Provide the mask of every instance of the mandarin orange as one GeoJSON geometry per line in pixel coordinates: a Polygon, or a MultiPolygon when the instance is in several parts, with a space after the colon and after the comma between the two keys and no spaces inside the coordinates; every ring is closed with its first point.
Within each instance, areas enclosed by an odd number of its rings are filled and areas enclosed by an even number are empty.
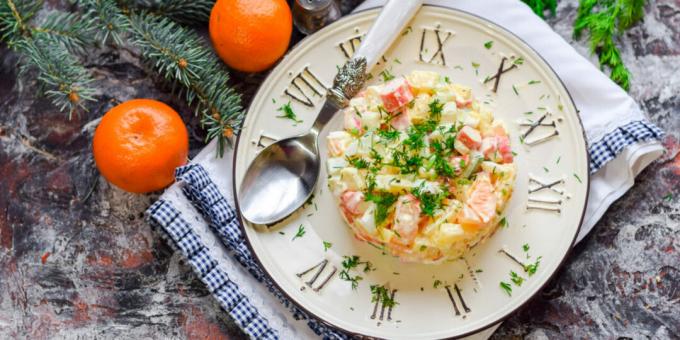
{"type": "Polygon", "coordinates": [[[212,43],[218,55],[226,64],[235,69],[246,72],[258,72],[270,68],[286,51],[290,41],[292,30],[292,15],[289,7],[285,0],[217,0],[211,12],[209,24],[209,31],[212,43]]]}
{"type": "Polygon", "coordinates": [[[133,99],[115,106],[104,115],[94,134],[93,149],[95,162],[100,172],[109,182],[126,191],[136,193],[146,193],[162,189],[174,181],[174,171],[176,167],[186,164],[188,155],[188,135],[187,130],[179,114],[166,104],[152,99],[133,99]]]}

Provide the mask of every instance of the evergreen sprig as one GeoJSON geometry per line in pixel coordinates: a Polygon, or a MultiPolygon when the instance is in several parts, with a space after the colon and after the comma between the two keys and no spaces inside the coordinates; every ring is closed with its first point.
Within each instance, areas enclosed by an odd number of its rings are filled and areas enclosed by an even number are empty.
{"type": "Polygon", "coordinates": [[[79,4],[84,8],[85,12],[83,18],[88,24],[94,27],[96,32],[95,39],[103,44],[112,43],[118,46],[124,45],[123,37],[129,26],[125,16],[123,12],[116,2],[111,0],[80,0],[79,4]]]}
{"type": "Polygon", "coordinates": [[[128,0],[123,2],[125,7],[146,11],[157,16],[168,18],[180,24],[191,25],[202,24],[208,21],[211,10],[216,0],[128,0]]]}
{"type": "Polygon", "coordinates": [[[61,45],[71,52],[79,54],[84,54],[86,48],[92,44],[94,35],[93,26],[87,22],[81,20],[80,16],[74,13],[70,13],[58,11],[54,11],[48,14],[40,26],[33,29],[33,34],[52,43],[61,45]]]}
{"type": "Polygon", "coordinates": [[[21,75],[35,69],[40,87],[53,104],[61,110],[69,112],[69,118],[79,108],[85,108],[85,101],[93,100],[94,89],[90,85],[92,78],[84,67],[79,63],[77,57],[71,52],[82,52],[91,28],[71,14],[55,11],[51,12],[43,20],[36,20],[36,14],[42,7],[42,1],[26,0],[6,0],[0,3],[0,40],[4,41],[8,46],[21,54],[21,75]]]}
{"type": "Polygon", "coordinates": [[[228,139],[241,124],[243,113],[240,96],[228,85],[229,75],[226,69],[214,53],[196,33],[177,24],[166,18],[141,13],[129,15],[131,42],[140,49],[145,62],[171,83],[178,92],[183,94],[189,104],[195,104],[196,112],[201,114],[201,122],[207,131],[207,140],[218,138],[217,152],[221,156],[228,139]]]}
{"type": "Polygon", "coordinates": [[[590,49],[592,53],[596,53],[599,58],[599,64],[602,69],[609,68],[611,79],[627,91],[630,86],[630,72],[624,64],[615,40],[625,31],[643,18],[645,0],[581,0],[574,24],[574,38],[579,39],[584,31],[589,31],[590,49]]]}
{"type": "Polygon", "coordinates": [[[34,69],[37,73],[37,79],[46,96],[61,110],[69,112],[69,116],[79,108],[85,109],[85,102],[93,100],[94,90],[91,86],[92,79],[79,57],[92,47],[110,45],[138,50],[142,61],[152,70],[171,84],[174,92],[183,97],[201,116],[201,123],[207,131],[207,141],[217,138],[218,154],[222,155],[229,139],[240,127],[243,117],[241,98],[228,84],[229,74],[226,68],[216,56],[203,38],[193,31],[180,25],[206,23],[215,0],[78,0],[79,13],[52,11],[36,23],[36,16],[43,3],[32,0],[5,0],[0,3],[0,39],[13,49],[21,54],[21,74],[34,69]]]}
{"type": "Polygon", "coordinates": [[[87,70],[66,50],[53,45],[50,41],[43,38],[36,38],[32,39],[23,39],[16,42],[15,48],[23,54],[23,58],[31,61],[22,67],[22,72],[29,71],[28,67],[37,69],[37,80],[41,83],[43,91],[47,97],[51,99],[53,104],[61,110],[69,112],[69,120],[77,108],[85,109],[84,102],[94,100],[93,96],[95,91],[89,84],[93,81],[87,70]]]}
{"type": "Polygon", "coordinates": [[[538,15],[542,18],[545,18],[545,10],[549,10],[551,15],[555,17],[557,5],[557,0],[521,0],[526,4],[538,15]]]}

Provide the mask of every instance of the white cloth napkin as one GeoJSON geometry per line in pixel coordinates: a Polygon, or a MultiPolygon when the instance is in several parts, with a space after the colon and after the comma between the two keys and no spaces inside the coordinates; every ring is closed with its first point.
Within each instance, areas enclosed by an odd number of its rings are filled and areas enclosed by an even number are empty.
{"type": "MultiPolygon", "coordinates": [[[[634,100],[576,51],[541,19],[519,0],[430,0],[425,3],[459,9],[485,18],[509,30],[520,37],[542,55],[560,77],[570,92],[580,112],[590,150],[592,171],[589,201],[578,241],[588,234],[610,205],[633,186],[636,175],[662,154],[663,149],[658,140],[662,132],[649,122],[634,100]]],[[[211,255],[257,310],[278,333],[279,338],[306,338],[314,335],[305,322],[297,321],[291,316],[288,309],[277,302],[267,289],[256,280],[231,257],[225,251],[205,221],[182,193],[179,184],[175,184],[160,198],[177,209],[210,250],[211,255]]],[[[210,143],[192,162],[204,167],[228,202],[233,205],[231,174],[231,150],[220,160],[214,159],[215,143],[210,143]]],[[[358,7],[357,11],[383,5],[384,0],[369,0],[358,7]]],[[[487,339],[498,325],[468,338],[487,339]]],[[[163,227],[162,221],[155,221],[163,227]]]]}

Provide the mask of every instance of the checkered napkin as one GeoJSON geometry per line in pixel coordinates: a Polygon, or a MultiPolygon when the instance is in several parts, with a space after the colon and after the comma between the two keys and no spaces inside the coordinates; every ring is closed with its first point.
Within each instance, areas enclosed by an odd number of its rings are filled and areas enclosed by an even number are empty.
{"type": "MultiPolygon", "coordinates": [[[[212,294],[249,337],[260,339],[286,339],[320,337],[331,339],[345,339],[349,336],[334,330],[308,315],[290,302],[264,274],[246,245],[233,204],[231,174],[232,153],[228,153],[223,159],[215,159],[215,144],[211,143],[187,166],[177,169],[176,181],[148,211],[149,221],[164,234],[172,245],[183,254],[212,294]]],[[[659,142],[663,132],[647,120],[633,99],[601,73],[522,3],[516,0],[433,0],[426,3],[460,9],[486,18],[513,32],[539,52],[553,68],[568,88],[580,112],[589,146],[591,181],[588,206],[578,241],[588,233],[610,205],[633,185],[635,176],[650,163],[661,155],[663,149],[659,142]]],[[[359,10],[380,6],[385,1],[369,0],[360,6],[359,10]]],[[[472,336],[479,339],[486,339],[495,328],[472,336]]]]}

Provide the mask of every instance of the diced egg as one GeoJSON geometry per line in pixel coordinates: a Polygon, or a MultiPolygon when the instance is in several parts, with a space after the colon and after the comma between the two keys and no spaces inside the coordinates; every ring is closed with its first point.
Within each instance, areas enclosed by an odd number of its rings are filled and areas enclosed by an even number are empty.
{"type": "Polygon", "coordinates": [[[429,71],[414,71],[409,75],[407,77],[408,81],[412,88],[418,93],[429,93],[437,86],[440,81],[440,76],[438,73],[429,71]]]}
{"type": "Polygon", "coordinates": [[[447,249],[451,247],[454,242],[462,240],[465,238],[465,232],[463,228],[458,224],[446,223],[442,223],[439,227],[437,232],[435,232],[432,238],[434,243],[441,249],[447,249]]]}
{"type": "Polygon", "coordinates": [[[333,175],[340,172],[340,171],[348,166],[348,163],[345,157],[330,157],[327,161],[327,170],[330,175],[333,175]]]}
{"type": "Polygon", "coordinates": [[[366,129],[373,130],[374,130],[380,127],[380,115],[378,112],[374,111],[365,111],[364,113],[363,111],[361,118],[363,125],[366,129]]]}
{"type": "Polygon", "coordinates": [[[349,144],[351,143],[352,139],[351,135],[345,131],[333,131],[327,136],[328,148],[329,151],[332,156],[341,156],[344,152],[349,144]]]}
{"type": "Polygon", "coordinates": [[[425,121],[429,116],[429,104],[432,99],[428,94],[423,93],[416,96],[413,103],[412,107],[408,109],[409,118],[412,123],[417,123],[425,121]]]}
{"type": "Polygon", "coordinates": [[[371,203],[365,212],[360,218],[356,220],[356,223],[367,232],[371,234],[376,234],[375,211],[375,204],[371,203]]]}
{"type": "Polygon", "coordinates": [[[364,189],[364,182],[361,177],[357,168],[348,167],[341,170],[340,173],[341,180],[346,183],[346,189],[348,190],[359,191],[364,189]]]}

